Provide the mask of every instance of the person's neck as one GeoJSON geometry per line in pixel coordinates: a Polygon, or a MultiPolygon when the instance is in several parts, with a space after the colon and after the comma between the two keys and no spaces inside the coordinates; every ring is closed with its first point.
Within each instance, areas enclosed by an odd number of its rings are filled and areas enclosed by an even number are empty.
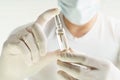
{"type": "Polygon", "coordinates": [[[96,21],[97,17],[97,15],[93,17],[89,22],[84,25],[77,25],[73,24],[70,22],[63,16],[63,19],[66,26],[70,32],[73,36],[78,38],[83,36],[88,32],[89,32],[92,27],[96,21]]]}

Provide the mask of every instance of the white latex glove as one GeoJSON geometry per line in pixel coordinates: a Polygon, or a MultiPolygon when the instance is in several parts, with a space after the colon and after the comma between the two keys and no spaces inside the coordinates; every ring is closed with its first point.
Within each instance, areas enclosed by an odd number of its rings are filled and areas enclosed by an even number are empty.
{"type": "Polygon", "coordinates": [[[66,53],[66,51],[63,51],[59,57],[58,63],[60,70],[58,72],[59,76],[59,80],[120,80],[120,70],[114,66],[115,65],[110,62],[106,60],[101,60],[91,57],[87,55],[84,55],[83,53],[75,51],[76,50],[70,50],[70,53],[66,53]]]}
{"type": "Polygon", "coordinates": [[[21,28],[21,27],[15,30],[9,37],[4,44],[1,57],[0,58],[0,80],[21,80],[34,74],[38,72],[48,64],[55,59],[56,59],[56,55],[57,51],[52,52],[48,53],[46,51],[46,44],[47,46],[46,38],[44,32],[43,32],[41,27],[43,27],[47,22],[50,19],[57,14],[58,14],[59,11],[56,9],[52,9],[45,12],[41,15],[39,17],[34,24],[30,25],[26,27],[27,26],[21,28]]]}

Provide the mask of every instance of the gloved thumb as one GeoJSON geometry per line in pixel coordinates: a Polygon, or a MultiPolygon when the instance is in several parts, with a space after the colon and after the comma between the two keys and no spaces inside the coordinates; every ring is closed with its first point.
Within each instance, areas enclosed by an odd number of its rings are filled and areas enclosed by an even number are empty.
{"type": "Polygon", "coordinates": [[[42,26],[43,26],[52,18],[56,15],[59,14],[60,10],[56,8],[52,9],[50,9],[41,14],[37,19],[35,23],[37,23],[42,26]]]}

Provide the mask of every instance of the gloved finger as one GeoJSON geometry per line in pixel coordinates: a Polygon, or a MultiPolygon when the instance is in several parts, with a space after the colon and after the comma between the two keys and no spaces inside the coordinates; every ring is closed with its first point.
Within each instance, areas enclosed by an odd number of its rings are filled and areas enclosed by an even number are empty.
{"type": "Polygon", "coordinates": [[[72,50],[70,51],[71,53],[62,52],[59,56],[59,58],[61,61],[74,63],[78,64],[82,64],[82,65],[91,67],[96,69],[100,68],[104,66],[102,63],[102,61],[92,57],[84,54],[80,52],[74,51],[76,50],[72,50]]]}
{"type": "MultiPolygon", "coordinates": [[[[33,63],[38,63],[40,58],[40,54],[39,54],[37,46],[35,42],[35,40],[32,34],[30,33],[26,30],[24,30],[24,33],[26,33],[26,35],[21,35],[23,36],[19,39],[22,40],[24,42],[30,51],[31,55],[31,61],[33,61],[33,63]]],[[[23,31],[22,30],[22,32],[23,32],[23,31]]]]}
{"type": "Polygon", "coordinates": [[[59,12],[59,9],[55,8],[54,9],[50,9],[41,14],[38,18],[35,23],[37,23],[42,26],[43,26],[52,18],[56,15],[59,14],[60,10],[59,12]]]}
{"type": "Polygon", "coordinates": [[[79,76],[80,74],[80,67],[72,64],[71,63],[63,62],[59,60],[58,59],[57,63],[59,66],[60,70],[65,71],[65,72],[70,74],[71,75],[76,78],[78,74],[79,76]]]}
{"type": "Polygon", "coordinates": [[[39,61],[40,55],[38,52],[38,50],[37,46],[35,42],[35,40],[32,34],[32,33],[29,32],[25,29],[27,28],[23,28],[21,29],[17,32],[15,33],[17,34],[13,34],[11,35],[8,40],[12,39],[12,37],[11,36],[16,36],[17,38],[18,39],[22,41],[23,43],[24,41],[24,43],[28,49],[30,53],[25,56],[30,58],[30,60],[27,60],[27,63],[31,63],[32,60],[32,63],[37,63],[39,61]]]}
{"type": "Polygon", "coordinates": [[[65,72],[61,70],[59,71],[58,72],[58,79],[61,80],[80,80],[73,77],[65,72]]]}
{"type": "Polygon", "coordinates": [[[26,30],[30,32],[33,36],[35,40],[35,42],[36,44],[40,55],[43,56],[46,54],[47,50],[47,40],[44,32],[41,27],[42,26],[36,25],[38,24],[34,24],[30,27],[27,27],[26,30]]]}
{"type": "Polygon", "coordinates": [[[9,37],[11,38],[7,38],[9,39],[5,42],[3,48],[4,46],[3,50],[2,54],[3,52],[2,56],[4,56],[5,60],[7,57],[7,60],[12,61],[16,60],[20,60],[24,62],[22,63],[26,63],[27,65],[31,65],[32,63],[31,58],[31,54],[30,56],[31,52],[30,51],[24,42],[16,37],[17,36],[12,35],[12,36],[9,37]],[[21,57],[22,59],[23,60],[20,59],[21,57]]]}
{"type": "MultiPolygon", "coordinates": [[[[57,62],[57,63],[59,66],[60,70],[64,71],[69,74],[75,78],[79,79],[80,77],[80,75],[84,75],[87,74],[88,71],[90,72],[90,70],[88,70],[90,68],[84,67],[82,64],[81,66],[74,64],[69,63],[60,61],[59,59],[57,62]]],[[[87,76],[86,75],[86,77],[87,77],[87,76]]]]}
{"type": "MultiPolygon", "coordinates": [[[[18,36],[12,35],[5,41],[5,42],[3,46],[3,51],[7,52],[6,53],[6,54],[15,55],[19,54],[19,52],[22,52],[30,53],[29,49],[28,48],[24,43],[23,41],[19,40],[20,39],[16,37],[18,36]],[[17,50],[17,51],[16,52],[16,50],[17,50]]],[[[20,53],[20,54],[21,54],[22,53],[20,53]]]]}

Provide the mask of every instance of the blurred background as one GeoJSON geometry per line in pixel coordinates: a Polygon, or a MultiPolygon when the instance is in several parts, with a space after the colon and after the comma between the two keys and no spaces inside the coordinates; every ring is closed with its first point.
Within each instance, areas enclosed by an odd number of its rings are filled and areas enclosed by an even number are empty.
{"type": "MultiPolygon", "coordinates": [[[[48,9],[51,8],[57,7],[57,0],[0,0],[0,54],[1,52],[2,46],[4,42],[7,38],[11,32],[11,31],[15,29],[15,28],[28,23],[31,22],[35,21],[38,16],[43,12],[48,9]]],[[[110,16],[114,17],[118,19],[120,19],[120,0],[101,0],[101,4],[102,8],[101,8],[104,13],[110,16]]]]}

